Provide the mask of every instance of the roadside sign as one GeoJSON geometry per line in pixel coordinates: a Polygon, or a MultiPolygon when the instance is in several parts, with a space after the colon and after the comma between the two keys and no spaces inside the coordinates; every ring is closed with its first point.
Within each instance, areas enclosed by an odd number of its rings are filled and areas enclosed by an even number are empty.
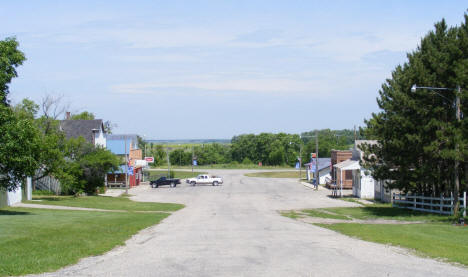
{"type": "Polygon", "coordinates": [[[295,166],[296,169],[299,169],[300,168],[300,164],[298,161],[295,166]]]}
{"type": "Polygon", "coordinates": [[[128,169],[128,175],[133,176],[133,166],[129,166],[128,169]]]}
{"type": "Polygon", "coordinates": [[[149,163],[154,163],[154,157],[146,157],[143,159],[149,163]]]}
{"type": "Polygon", "coordinates": [[[193,165],[196,166],[197,166],[197,160],[193,160],[193,165]]]}

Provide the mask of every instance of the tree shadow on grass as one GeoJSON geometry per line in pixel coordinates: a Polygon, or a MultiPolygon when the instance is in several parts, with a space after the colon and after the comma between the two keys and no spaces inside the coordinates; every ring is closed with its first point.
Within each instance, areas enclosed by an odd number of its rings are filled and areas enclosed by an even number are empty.
{"type": "Polygon", "coordinates": [[[416,211],[408,209],[393,207],[389,205],[385,205],[372,206],[368,205],[360,208],[367,214],[371,217],[386,217],[390,219],[392,218],[407,219],[416,219],[433,221],[442,222],[446,222],[452,220],[447,216],[441,215],[416,211]]]}
{"type": "Polygon", "coordinates": [[[33,201],[34,200],[38,200],[51,202],[56,201],[64,200],[65,199],[60,197],[54,196],[40,196],[38,197],[34,197],[33,201]]]}
{"type": "Polygon", "coordinates": [[[6,210],[1,210],[0,208],[0,216],[5,215],[31,215],[31,213],[29,212],[16,211],[6,210]]]}

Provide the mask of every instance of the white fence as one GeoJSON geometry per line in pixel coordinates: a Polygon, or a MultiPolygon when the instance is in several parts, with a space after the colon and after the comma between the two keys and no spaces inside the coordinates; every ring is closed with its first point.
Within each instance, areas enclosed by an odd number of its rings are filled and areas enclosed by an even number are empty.
{"type": "MultiPolygon", "coordinates": [[[[420,211],[443,214],[451,215],[453,214],[454,200],[453,196],[445,197],[442,195],[439,197],[430,197],[397,193],[393,193],[392,200],[393,206],[397,207],[410,209],[420,211]]],[[[460,204],[460,208],[463,208],[464,216],[466,216],[466,212],[467,200],[466,192],[463,192],[463,196],[459,198],[460,204]]]]}
{"type": "Polygon", "coordinates": [[[45,176],[41,178],[34,180],[32,185],[33,185],[34,190],[45,190],[50,191],[58,195],[61,193],[61,185],[59,181],[55,178],[51,176],[45,176]]]}

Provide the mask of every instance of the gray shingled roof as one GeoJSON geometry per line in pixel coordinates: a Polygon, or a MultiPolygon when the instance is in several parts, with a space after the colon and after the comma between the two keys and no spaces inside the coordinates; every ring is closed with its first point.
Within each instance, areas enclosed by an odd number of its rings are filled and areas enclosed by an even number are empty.
{"type": "Polygon", "coordinates": [[[94,144],[93,133],[93,129],[101,130],[101,128],[104,129],[103,122],[100,118],[96,120],[64,120],[60,121],[60,128],[65,134],[67,138],[77,138],[81,136],[87,141],[94,144]]]}

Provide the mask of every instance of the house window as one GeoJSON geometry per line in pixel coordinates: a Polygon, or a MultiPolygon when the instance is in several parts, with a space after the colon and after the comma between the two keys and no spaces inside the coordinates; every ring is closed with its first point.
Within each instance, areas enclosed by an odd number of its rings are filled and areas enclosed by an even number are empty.
{"type": "Polygon", "coordinates": [[[352,180],[353,176],[352,175],[352,170],[346,170],[345,173],[345,179],[348,180],[352,180]]]}

